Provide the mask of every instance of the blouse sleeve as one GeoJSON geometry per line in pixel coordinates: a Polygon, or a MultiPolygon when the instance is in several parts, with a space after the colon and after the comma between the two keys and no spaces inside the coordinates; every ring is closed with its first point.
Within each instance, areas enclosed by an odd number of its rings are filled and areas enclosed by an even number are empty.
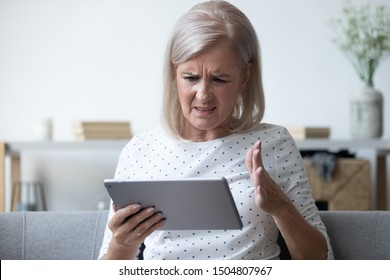
{"type": "Polygon", "coordinates": [[[283,127],[279,132],[279,144],[276,148],[276,160],[275,164],[276,168],[276,176],[275,180],[288,196],[291,201],[301,214],[309,223],[323,234],[327,242],[328,254],[328,259],[334,259],[329,237],[322,221],[310,188],[306,172],[301,154],[289,132],[283,127]]]}
{"type": "Polygon", "coordinates": [[[112,237],[112,233],[110,229],[108,227],[108,220],[109,222],[114,214],[114,213],[112,205],[112,201],[111,200],[111,205],[109,211],[106,225],[103,238],[101,247],[99,252],[99,256],[98,259],[101,259],[106,253],[108,249],[108,247],[112,237]]]}
{"type": "MultiPolygon", "coordinates": [[[[129,159],[132,152],[130,148],[134,146],[132,139],[123,149],[120,154],[115,173],[114,178],[117,179],[123,179],[121,180],[128,178],[127,174],[125,174],[126,166],[129,165],[129,159]]],[[[113,207],[113,203],[111,199],[110,201],[110,206],[108,216],[101,247],[99,253],[99,259],[103,257],[106,253],[108,249],[109,244],[112,238],[112,233],[110,229],[108,227],[108,223],[112,218],[115,213],[113,207]]]]}

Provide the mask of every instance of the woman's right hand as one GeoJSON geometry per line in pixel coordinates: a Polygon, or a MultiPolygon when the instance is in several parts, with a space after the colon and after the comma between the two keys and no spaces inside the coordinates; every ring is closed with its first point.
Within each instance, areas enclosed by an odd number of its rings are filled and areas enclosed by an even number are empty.
{"type": "Polygon", "coordinates": [[[114,204],[113,206],[115,213],[108,225],[109,228],[112,232],[112,238],[110,242],[108,250],[105,256],[106,259],[134,259],[140,246],[147,236],[148,236],[157,229],[165,224],[165,219],[161,212],[156,212],[153,207],[142,209],[140,204],[133,204],[117,210],[114,204]]]}

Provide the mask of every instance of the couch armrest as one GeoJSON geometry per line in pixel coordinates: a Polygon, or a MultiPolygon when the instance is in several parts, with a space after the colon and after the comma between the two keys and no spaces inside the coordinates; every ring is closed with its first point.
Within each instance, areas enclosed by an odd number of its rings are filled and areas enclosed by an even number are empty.
{"type": "Polygon", "coordinates": [[[39,259],[43,260],[54,259],[60,259],[64,260],[75,259],[97,259],[103,236],[104,228],[106,224],[108,211],[71,211],[67,212],[9,212],[0,214],[0,255],[1,259],[39,259]]]}

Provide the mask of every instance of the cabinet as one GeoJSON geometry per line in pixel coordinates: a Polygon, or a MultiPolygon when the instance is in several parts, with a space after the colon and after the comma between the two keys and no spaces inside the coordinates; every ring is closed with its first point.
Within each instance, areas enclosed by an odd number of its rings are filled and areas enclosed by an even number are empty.
{"type": "Polygon", "coordinates": [[[327,150],[331,151],[346,150],[357,154],[357,156],[370,160],[371,170],[371,209],[387,210],[388,207],[387,202],[387,161],[386,163],[387,156],[390,152],[390,140],[375,139],[371,140],[342,140],[320,139],[310,139],[306,140],[295,141],[300,150],[327,150]]]}

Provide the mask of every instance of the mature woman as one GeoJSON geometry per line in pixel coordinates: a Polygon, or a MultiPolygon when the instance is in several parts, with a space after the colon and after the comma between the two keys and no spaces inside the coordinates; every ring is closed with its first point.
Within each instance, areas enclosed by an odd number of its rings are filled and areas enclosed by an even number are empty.
{"type": "Polygon", "coordinates": [[[223,177],[227,179],[244,226],[242,230],[182,231],[170,231],[158,230],[167,218],[153,208],[142,209],[142,205],[130,205],[121,209],[111,208],[101,252],[101,259],[134,259],[142,242],[146,247],[143,254],[145,259],[278,259],[280,251],[277,241],[278,231],[282,234],[293,259],[324,259],[333,257],[328,237],[313,200],[300,154],[293,140],[285,128],[270,124],[261,123],[264,112],[264,98],[261,74],[259,47],[255,31],[247,17],[233,5],[223,1],[211,1],[196,5],[178,21],[167,47],[165,66],[164,113],[165,127],[152,130],[134,137],[123,150],[119,159],[115,177],[122,180],[138,178],[176,177],[223,177]]]}

